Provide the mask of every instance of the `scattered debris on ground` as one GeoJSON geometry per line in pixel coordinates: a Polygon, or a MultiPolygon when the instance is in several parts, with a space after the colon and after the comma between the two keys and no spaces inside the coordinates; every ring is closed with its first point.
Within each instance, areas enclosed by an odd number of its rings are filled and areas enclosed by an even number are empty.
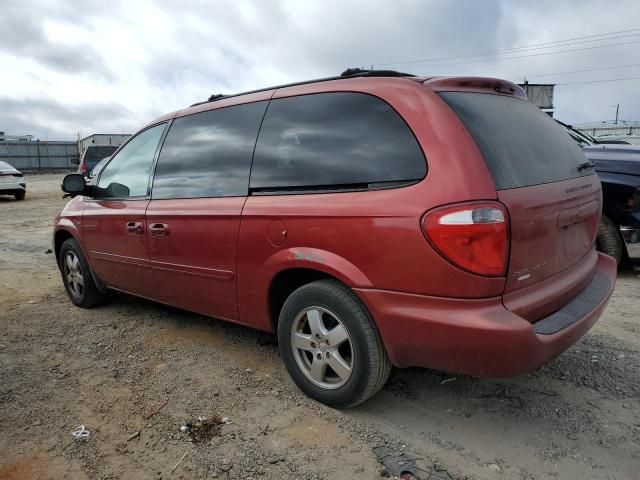
{"type": "Polygon", "coordinates": [[[391,476],[403,480],[452,480],[453,478],[447,471],[447,469],[436,463],[430,462],[418,454],[409,452],[404,449],[396,449],[389,446],[379,446],[372,449],[378,460],[385,467],[380,472],[380,476],[391,476]]]}
{"type": "Polygon", "coordinates": [[[90,433],[90,431],[84,427],[86,426],[84,425],[79,425],[72,433],[73,437],[77,439],[81,439],[89,437],[90,433]]]}
{"type": "Polygon", "coordinates": [[[194,443],[201,443],[210,441],[215,436],[219,436],[222,425],[228,424],[228,418],[226,417],[223,419],[218,416],[214,416],[208,417],[200,416],[194,421],[189,421],[183,424],[180,428],[180,432],[187,434],[194,443]]]}

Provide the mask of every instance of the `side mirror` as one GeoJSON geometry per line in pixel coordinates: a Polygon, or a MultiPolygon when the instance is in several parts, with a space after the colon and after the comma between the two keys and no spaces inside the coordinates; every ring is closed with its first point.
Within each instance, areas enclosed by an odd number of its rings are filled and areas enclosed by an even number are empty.
{"type": "Polygon", "coordinates": [[[86,185],[84,176],[80,174],[69,174],[64,177],[62,182],[61,189],[66,193],[73,195],[83,195],[86,190],[86,185]]]}

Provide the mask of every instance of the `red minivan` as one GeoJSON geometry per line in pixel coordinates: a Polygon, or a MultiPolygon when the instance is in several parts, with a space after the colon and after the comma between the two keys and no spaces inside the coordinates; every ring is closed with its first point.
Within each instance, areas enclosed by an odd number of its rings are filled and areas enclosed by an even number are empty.
{"type": "Polygon", "coordinates": [[[62,190],[74,195],[55,220],[54,251],[71,301],[84,308],[97,305],[109,288],[277,334],[282,358],[295,383],[308,395],[327,404],[344,407],[359,404],[383,388],[392,367],[417,366],[482,377],[514,376],[534,370],[566,350],[596,322],[614,290],[616,262],[593,249],[602,203],[600,183],[592,165],[560,126],[530,103],[517,85],[492,78],[425,78],[389,71],[348,70],[341,76],[226,96],[212,96],[208,101],[166,115],[149,124],[122,146],[90,184],[76,174],[65,177],[62,190]]]}

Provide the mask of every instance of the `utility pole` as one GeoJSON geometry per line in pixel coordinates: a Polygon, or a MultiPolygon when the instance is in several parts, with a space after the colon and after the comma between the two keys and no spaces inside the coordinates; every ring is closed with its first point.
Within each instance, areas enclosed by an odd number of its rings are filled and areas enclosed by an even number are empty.
{"type": "MultiPolygon", "coordinates": [[[[620,105],[619,103],[615,105],[616,109],[615,121],[615,125],[619,124],[618,123],[619,113],[619,109],[620,105]]],[[[612,104],[611,108],[615,107],[612,104]]]]}

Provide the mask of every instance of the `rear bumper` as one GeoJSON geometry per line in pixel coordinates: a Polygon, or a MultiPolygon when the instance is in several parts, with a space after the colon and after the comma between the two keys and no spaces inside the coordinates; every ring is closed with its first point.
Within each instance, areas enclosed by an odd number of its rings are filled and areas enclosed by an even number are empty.
{"type": "Polygon", "coordinates": [[[458,300],[376,290],[355,289],[373,315],[392,363],[399,367],[417,366],[482,377],[508,377],[533,371],[565,351],[590,329],[604,310],[614,288],[617,265],[612,258],[598,253],[594,280],[585,290],[561,310],[533,324],[505,308],[500,297],[475,300],[458,300]],[[558,321],[558,313],[568,309],[578,315],[570,320],[558,321]],[[591,304],[585,306],[585,296],[591,298],[591,304]],[[589,289],[597,288],[601,290],[597,295],[589,289]]]}
{"type": "Polygon", "coordinates": [[[26,183],[21,183],[15,182],[17,183],[12,183],[0,184],[0,195],[14,195],[26,192],[26,183]]]}
{"type": "Polygon", "coordinates": [[[620,226],[620,232],[622,237],[625,243],[628,256],[632,260],[640,260],[640,226],[631,227],[629,226],[620,226]]]}

